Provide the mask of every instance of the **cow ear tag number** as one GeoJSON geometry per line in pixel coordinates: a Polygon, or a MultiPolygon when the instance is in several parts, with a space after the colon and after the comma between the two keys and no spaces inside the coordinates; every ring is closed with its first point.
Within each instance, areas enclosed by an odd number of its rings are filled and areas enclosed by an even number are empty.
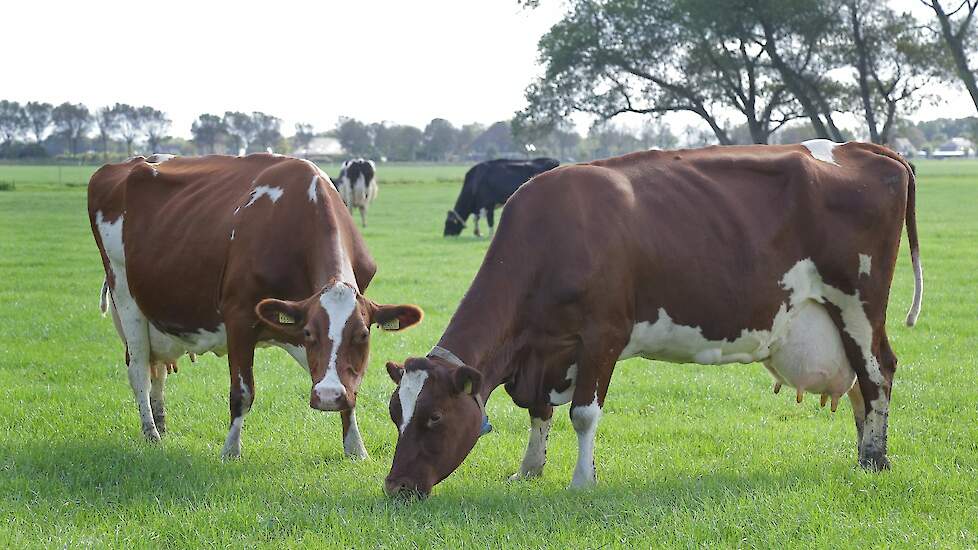
{"type": "Polygon", "coordinates": [[[381,328],[385,330],[398,330],[400,326],[398,318],[394,318],[383,322],[380,324],[381,328]]]}
{"type": "Polygon", "coordinates": [[[278,320],[279,324],[295,324],[295,320],[291,317],[285,313],[279,312],[278,316],[278,320]]]}

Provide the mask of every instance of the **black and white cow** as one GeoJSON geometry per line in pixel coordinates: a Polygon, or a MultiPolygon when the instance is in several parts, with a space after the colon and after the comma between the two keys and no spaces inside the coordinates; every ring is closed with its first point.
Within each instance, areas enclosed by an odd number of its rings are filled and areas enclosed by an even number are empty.
{"type": "Polygon", "coordinates": [[[362,225],[366,228],[366,210],[370,203],[376,199],[379,190],[376,180],[376,172],[375,163],[371,160],[366,160],[362,158],[347,160],[342,164],[337,182],[340,195],[345,204],[352,214],[354,208],[359,209],[362,225]]]}

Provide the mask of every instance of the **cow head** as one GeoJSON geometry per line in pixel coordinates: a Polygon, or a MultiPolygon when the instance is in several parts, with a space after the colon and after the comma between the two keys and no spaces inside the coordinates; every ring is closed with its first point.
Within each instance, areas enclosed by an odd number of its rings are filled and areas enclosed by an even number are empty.
{"type": "Polygon", "coordinates": [[[422,310],[415,305],[379,305],[366,298],[347,282],[332,281],[323,290],[307,299],[299,302],[265,299],[258,303],[255,310],[259,320],[274,332],[282,336],[285,342],[304,347],[309,371],[312,381],[310,404],[312,408],[329,411],[350,409],[355,406],[357,392],[366,369],[371,325],[376,324],[387,330],[398,331],[419,323],[423,316],[422,310]]]}
{"type": "Polygon", "coordinates": [[[391,496],[414,495],[424,497],[430,493],[433,486],[448,476],[458,467],[474,446],[480,436],[483,414],[478,396],[481,388],[482,376],[478,371],[466,366],[448,366],[435,360],[411,358],[402,366],[392,362],[387,363],[388,373],[398,385],[390,400],[390,416],[398,430],[398,438],[391,469],[385,481],[385,493],[391,496]]]}
{"type": "Polygon", "coordinates": [[[454,210],[448,210],[443,235],[446,236],[458,236],[466,226],[464,218],[454,210]]]}

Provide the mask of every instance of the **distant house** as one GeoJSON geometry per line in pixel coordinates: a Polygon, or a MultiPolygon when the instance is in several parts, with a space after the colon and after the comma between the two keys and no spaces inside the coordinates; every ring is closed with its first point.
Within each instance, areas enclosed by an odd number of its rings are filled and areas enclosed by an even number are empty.
{"type": "Polygon", "coordinates": [[[293,156],[305,158],[337,157],[343,155],[343,149],[340,143],[336,138],[323,136],[318,136],[313,138],[307,146],[295,149],[292,153],[293,156]]]}
{"type": "Polygon", "coordinates": [[[917,150],[910,141],[910,140],[904,137],[896,137],[890,145],[891,149],[892,149],[904,157],[909,158],[913,158],[916,154],[917,150]]]}
{"type": "Polygon", "coordinates": [[[975,155],[975,144],[971,141],[962,137],[955,137],[944,143],[931,153],[931,158],[967,158],[975,155]]]}

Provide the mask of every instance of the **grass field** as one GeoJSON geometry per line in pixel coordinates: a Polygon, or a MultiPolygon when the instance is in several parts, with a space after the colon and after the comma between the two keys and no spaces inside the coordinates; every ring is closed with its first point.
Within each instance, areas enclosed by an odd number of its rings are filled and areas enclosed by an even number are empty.
{"type": "MultiPolygon", "coordinates": [[[[167,380],[168,433],[160,446],[144,442],[123,365],[123,351],[110,321],[98,315],[98,294],[103,274],[87,221],[84,187],[52,186],[51,169],[0,166],[0,180],[17,179],[17,190],[0,193],[0,518],[0,547],[188,547],[192,546],[487,547],[747,546],[752,547],[975,547],[978,543],[978,298],[978,162],[922,162],[919,166],[918,214],[926,285],[923,313],[916,329],[900,324],[911,299],[912,275],[904,244],[893,288],[888,331],[901,365],[896,376],[890,420],[890,472],[872,475],[856,468],[855,431],[848,403],[831,415],[812,395],[797,406],[790,392],[773,395],[770,378],[760,365],[684,366],[630,359],[617,368],[597,437],[598,488],[583,492],[566,490],[576,458],[576,439],[563,406],[556,413],[544,478],[510,485],[504,479],[518,467],[526,441],[527,415],[498,390],[487,407],[496,431],[482,439],[464,465],[421,503],[390,502],[381,492],[397,436],[386,410],[392,387],[382,364],[425,353],[439,336],[479,264],[488,242],[468,236],[446,241],[440,235],[445,212],[453,202],[465,167],[379,167],[382,182],[420,180],[414,185],[383,185],[364,235],[381,268],[367,295],[377,301],[418,303],[428,313],[422,326],[402,334],[375,334],[368,375],[359,395],[358,417],[371,459],[353,463],[342,456],[339,416],[308,408],[309,377],[280,350],[260,350],[256,362],[257,402],[245,425],[243,459],[224,464],[218,457],[228,428],[226,360],[207,355],[167,380]]],[[[84,181],[92,168],[77,168],[75,181],[84,181]]]]}

